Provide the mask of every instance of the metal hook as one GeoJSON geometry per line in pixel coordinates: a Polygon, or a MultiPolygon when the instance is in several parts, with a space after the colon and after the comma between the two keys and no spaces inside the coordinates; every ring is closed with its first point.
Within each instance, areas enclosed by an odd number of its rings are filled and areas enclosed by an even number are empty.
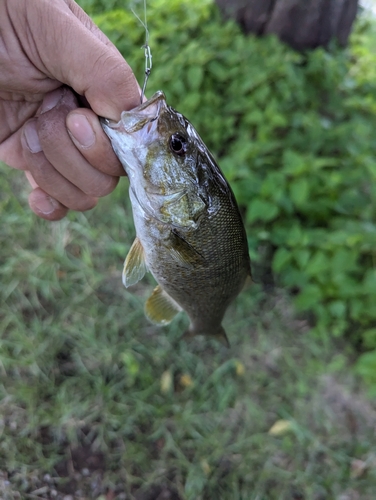
{"type": "Polygon", "coordinates": [[[142,105],[145,94],[145,92],[149,76],[150,76],[152,67],[152,56],[150,47],[148,43],[149,39],[149,33],[147,25],[146,4],[146,0],[144,0],[144,16],[145,20],[143,22],[133,9],[131,9],[133,13],[138,20],[145,29],[145,44],[140,48],[144,48],[145,60],[145,72],[144,81],[143,85],[140,99],[142,105]]]}
{"type": "Polygon", "coordinates": [[[149,76],[150,76],[152,67],[152,56],[150,47],[147,43],[141,47],[145,49],[144,55],[145,53],[145,74],[143,86],[141,94],[141,105],[143,102],[143,100],[149,76]]]}

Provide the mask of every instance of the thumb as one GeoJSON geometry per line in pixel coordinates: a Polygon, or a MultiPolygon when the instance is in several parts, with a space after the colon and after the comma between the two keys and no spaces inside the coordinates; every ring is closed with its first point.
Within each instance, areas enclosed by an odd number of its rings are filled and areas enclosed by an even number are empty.
{"type": "Polygon", "coordinates": [[[26,2],[28,10],[28,22],[30,26],[30,33],[35,34],[34,40],[41,70],[45,72],[51,77],[70,86],[79,94],[85,96],[94,112],[98,115],[113,119],[119,119],[121,111],[131,109],[139,104],[140,96],[140,89],[130,67],[116,48],[77,4],[71,0],[59,0],[52,2],[48,0],[43,0],[36,2],[26,2]]]}

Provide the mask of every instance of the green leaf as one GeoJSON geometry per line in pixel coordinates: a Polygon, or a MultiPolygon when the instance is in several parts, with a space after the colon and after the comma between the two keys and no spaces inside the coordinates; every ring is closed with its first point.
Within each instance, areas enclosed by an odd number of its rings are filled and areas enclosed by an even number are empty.
{"type": "Polygon", "coordinates": [[[329,305],[329,310],[332,315],[337,318],[344,317],[346,312],[346,303],[343,301],[338,300],[331,302],[329,305]]]}
{"type": "Polygon", "coordinates": [[[376,389],[376,350],[366,353],[360,356],[355,366],[355,371],[363,377],[367,383],[373,386],[373,393],[376,389]]]}
{"type": "Polygon", "coordinates": [[[299,267],[299,268],[304,269],[309,261],[311,255],[311,251],[307,249],[294,249],[293,252],[293,256],[297,263],[299,267]]]}
{"type": "Polygon", "coordinates": [[[188,68],[187,73],[187,77],[188,87],[194,91],[198,90],[201,86],[203,79],[204,74],[203,73],[203,68],[200,66],[192,66],[188,68]]]}
{"type": "Polygon", "coordinates": [[[279,210],[277,206],[268,201],[256,198],[256,199],[252,201],[248,209],[247,214],[247,222],[252,223],[257,220],[264,221],[269,221],[275,218],[278,214],[279,210]]]}
{"type": "Polygon", "coordinates": [[[306,310],[311,308],[318,304],[322,299],[322,293],[320,289],[317,285],[307,285],[302,291],[295,300],[295,303],[298,309],[302,310],[306,310]]]}
{"type": "Polygon", "coordinates": [[[364,280],[363,279],[364,293],[369,294],[376,295],[376,271],[375,269],[371,269],[366,272],[366,273],[364,280]]]}
{"type": "Polygon", "coordinates": [[[302,155],[295,151],[288,149],[286,149],[283,154],[282,163],[283,161],[283,169],[285,173],[293,175],[299,175],[307,171],[308,166],[305,159],[302,155]]]}
{"type": "Polygon", "coordinates": [[[318,250],[320,251],[316,251],[308,263],[305,270],[306,273],[311,276],[316,276],[323,273],[328,271],[330,267],[330,260],[325,252],[318,250]]]}
{"type": "Polygon", "coordinates": [[[363,343],[364,347],[367,349],[376,349],[376,328],[372,328],[364,331],[362,335],[363,343]]]}
{"type": "Polygon", "coordinates": [[[274,255],[273,260],[273,270],[278,273],[285,269],[288,263],[291,262],[292,256],[292,251],[285,248],[279,248],[274,255]]]}
{"type": "Polygon", "coordinates": [[[292,200],[298,207],[305,203],[307,200],[309,192],[309,185],[308,180],[304,178],[300,178],[292,182],[289,187],[290,195],[292,200]]]}

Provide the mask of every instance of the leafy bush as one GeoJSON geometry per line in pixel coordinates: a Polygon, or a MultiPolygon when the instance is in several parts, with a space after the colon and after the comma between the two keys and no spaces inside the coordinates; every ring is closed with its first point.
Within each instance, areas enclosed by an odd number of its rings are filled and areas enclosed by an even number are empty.
{"type": "MultiPolygon", "coordinates": [[[[375,207],[376,187],[376,69],[376,56],[371,52],[370,27],[358,27],[348,51],[338,51],[335,47],[329,52],[319,49],[304,55],[296,53],[273,37],[258,38],[244,35],[235,23],[222,21],[211,1],[174,0],[168,3],[161,0],[149,0],[148,5],[148,20],[154,65],[148,89],[148,95],[159,88],[164,90],[171,105],[177,108],[191,120],[214,153],[231,184],[244,212],[252,258],[258,269],[270,267],[278,284],[287,287],[296,294],[296,305],[299,310],[313,313],[315,320],[314,331],[323,336],[349,334],[353,341],[371,349],[376,349],[376,272],[374,267],[376,242],[375,207]]],[[[140,47],[144,41],[144,30],[131,11],[117,10],[97,16],[96,21],[117,46],[142,80],[144,60],[140,47]]],[[[376,368],[371,368],[370,378],[376,378],[376,368]]]]}

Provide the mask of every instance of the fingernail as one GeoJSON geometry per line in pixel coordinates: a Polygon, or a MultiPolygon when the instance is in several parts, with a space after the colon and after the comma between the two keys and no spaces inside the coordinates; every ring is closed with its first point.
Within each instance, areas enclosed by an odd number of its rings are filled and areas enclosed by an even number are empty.
{"type": "Polygon", "coordinates": [[[81,114],[75,113],[71,113],[67,118],[67,124],[68,130],[73,138],[83,147],[89,147],[93,145],[95,140],[95,135],[93,130],[89,122],[85,116],[81,114]]]}
{"type": "Polygon", "coordinates": [[[24,135],[27,147],[33,153],[37,153],[42,151],[42,147],[41,146],[36,128],[36,126],[35,121],[31,121],[27,123],[26,123],[24,127],[24,135]]]}
{"type": "Polygon", "coordinates": [[[47,94],[43,100],[42,107],[41,105],[40,113],[42,114],[48,111],[56,106],[62,98],[64,91],[61,87],[47,94]]]}
{"type": "Polygon", "coordinates": [[[52,197],[41,189],[40,187],[36,187],[33,191],[30,192],[28,200],[31,210],[37,215],[48,220],[53,221],[59,220],[63,218],[68,211],[67,207],[66,207],[59,203],[56,199],[52,197]]]}
{"type": "Polygon", "coordinates": [[[56,200],[47,195],[39,195],[39,194],[35,196],[34,202],[34,206],[41,214],[45,215],[49,215],[57,209],[58,209],[60,205],[59,204],[56,200]]]}

